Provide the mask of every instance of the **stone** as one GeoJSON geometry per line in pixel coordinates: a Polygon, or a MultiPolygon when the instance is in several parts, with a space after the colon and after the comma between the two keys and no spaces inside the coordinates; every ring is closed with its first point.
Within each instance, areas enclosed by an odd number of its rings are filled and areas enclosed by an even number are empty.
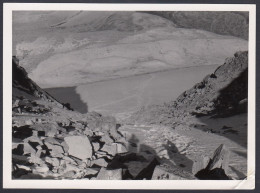
{"type": "Polygon", "coordinates": [[[29,158],[28,160],[30,163],[39,164],[44,164],[44,161],[40,158],[35,155],[32,154],[29,158]]]}
{"type": "Polygon", "coordinates": [[[99,180],[122,180],[122,171],[121,167],[120,169],[109,170],[104,168],[101,168],[100,172],[98,174],[96,179],[99,180]]]}
{"type": "Polygon", "coordinates": [[[31,171],[31,168],[28,166],[16,164],[16,165],[19,169],[28,170],[26,171],[31,171]]]}
{"type": "Polygon", "coordinates": [[[79,130],[83,130],[84,129],[84,125],[82,123],[76,122],[74,125],[75,128],[79,130]]]}
{"type": "Polygon", "coordinates": [[[224,146],[226,145],[221,144],[215,151],[213,155],[210,159],[207,165],[204,169],[198,171],[195,175],[198,179],[205,180],[229,180],[230,178],[226,175],[228,167],[229,161],[229,157],[230,153],[228,149],[224,146]]]}
{"type": "Polygon", "coordinates": [[[12,154],[12,159],[13,163],[23,164],[24,165],[28,163],[28,156],[18,155],[12,154]]]}
{"type": "Polygon", "coordinates": [[[187,180],[187,179],[177,175],[169,172],[165,170],[164,169],[164,168],[160,166],[156,166],[153,173],[152,178],[152,180],[187,180]]]}
{"type": "Polygon", "coordinates": [[[101,151],[107,152],[109,154],[113,156],[119,153],[126,153],[128,152],[126,148],[123,144],[119,143],[113,143],[110,145],[105,144],[101,149],[101,151]]]}
{"type": "Polygon", "coordinates": [[[23,148],[24,154],[30,153],[28,154],[36,154],[36,150],[29,144],[27,143],[22,144],[24,145],[24,150],[23,148]]]}
{"type": "Polygon", "coordinates": [[[54,138],[52,137],[48,137],[44,139],[44,142],[47,142],[51,144],[60,145],[60,142],[54,138]]]}
{"type": "Polygon", "coordinates": [[[45,142],[45,144],[50,151],[51,156],[54,157],[61,157],[65,156],[63,155],[64,151],[62,147],[63,146],[58,145],[54,145],[47,142],[45,142]]]}
{"type": "Polygon", "coordinates": [[[44,164],[45,165],[37,166],[33,169],[33,173],[36,173],[34,172],[39,173],[45,173],[49,171],[49,170],[48,166],[44,164]]]}
{"type": "Polygon", "coordinates": [[[152,177],[154,169],[159,163],[157,159],[155,157],[146,167],[141,170],[139,174],[135,177],[135,180],[144,180],[142,179],[150,180],[152,177]]]}
{"type": "Polygon", "coordinates": [[[77,165],[77,162],[71,158],[67,156],[65,156],[62,158],[65,162],[66,160],[66,163],[70,163],[74,165],[77,165]]]}
{"type": "Polygon", "coordinates": [[[56,167],[60,165],[59,159],[55,158],[52,158],[47,156],[46,158],[45,156],[45,160],[48,164],[49,162],[52,166],[56,167]]]}
{"type": "Polygon", "coordinates": [[[93,142],[93,144],[92,142],[93,148],[95,152],[99,150],[100,148],[100,144],[96,142],[93,142]]]}
{"type": "Polygon", "coordinates": [[[90,142],[88,138],[89,137],[83,136],[68,136],[70,137],[65,137],[64,139],[69,148],[68,152],[69,154],[82,160],[92,157],[92,147],[90,142]]]}
{"type": "Polygon", "coordinates": [[[33,121],[31,120],[26,120],[25,123],[25,125],[33,125],[33,121]]]}
{"type": "Polygon", "coordinates": [[[58,133],[58,131],[56,129],[52,128],[51,129],[46,131],[46,136],[51,137],[55,137],[58,133]]]}
{"type": "Polygon", "coordinates": [[[25,126],[17,127],[15,126],[11,129],[13,130],[12,133],[12,137],[20,139],[22,139],[22,140],[29,137],[33,135],[33,129],[29,127],[31,126],[26,125],[25,126]]]}
{"type": "Polygon", "coordinates": [[[40,158],[45,156],[46,154],[46,150],[41,150],[41,149],[37,151],[35,155],[40,158]]]}
{"type": "Polygon", "coordinates": [[[199,171],[195,176],[199,179],[202,180],[230,180],[230,179],[226,174],[224,170],[225,169],[219,168],[215,168],[212,170],[204,169],[199,171]]]}
{"type": "Polygon", "coordinates": [[[108,163],[106,162],[104,158],[98,158],[100,159],[92,160],[91,162],[91,166],[96,165],[100,166],[101,167],[107,167],[108,163]]]}
{"type": "Polygon", "coordinates": [[[157,165],[153,171],[152,180],[195,180],[196,178],[190,173],[176,166],[173,166],[166,163],[160,165],[157,165]]]}
{"type": "Polygon", "coordinates": [[[69,152],[69,147],[65,141],[64,140],[61,144],[61,145],[63,148],[66,154],[67,153],[69,152]]]}
{"type": "Polygon", "coordinates": [[[83,133],[85,135],[89,136],[93,136],[93,131],[87,127],[85,127],[83,133]]]}
{"type": "Polygon", "coordinates": [[[107,144],[107,145],[111,145],[114,141],[108,134],[104,134],[106,135],[102,135],[100,141],[101,141],[107,144]]]}
{"type": "Polygon", "coordinates": [[[105,133],[100,131],[96,131],[94,132],[96,136],[104,136],[105,134],[105,133]]]}
{"type": "Polygon", "coordinates": [[[30,136],[32,137],[29,137],[25,139],[24,140],[25,143],[32,143],[30,144],[34,143],[38,143],[39,145],[43,145],[43,144],[42,140],[38,137],[34,136],[30,136]]]}
{"type": "MultiPolygon", "coordinates": [[[[116,149],[117,150],[116,153],[124,153],[128,152],[127,148],[122,144],[120,143],[115,143],[116,149]]],[[[114,144],[113,143],[113,145],[114,145],[114,144]]]]}
{"type": "Polygon", "coordinates": [[[109,145],[105,144],[101,149],[101,151],[107,152],[109,154],[113,156],[116,155],[117,151],[117,147],[116,146],[111,144],[112,145],[109,145]]]}
{"type": "Polygon", "coordinates": [[[65,166],[66,164],[65,171],[65,172],[69,171],[73,171],[78,172],[80,171],[80,168],[72,164],[66,163],[65,166]]]}
{"type": "Polygon", "coordinates": [[[23,155],[24,153],[24,144],[18,144],[18,145],[13,147],[12,150],[12,154],[15,155],[23,155]]]}
{"type": "Polygon", "coordinates": [[[198,158],[193,162],[192,171],[192,173],[195,174],[200,171],[200,170],[205,169],[209,162],[210,158],[211,157],[206,156],[202,156],[198,158]]]}
{"type": "Polygon", "coordinates": [[[65,178],[73,178],[75,176],[76,172],[74,171],[67,171],[69,172],[65,172],[62,176],[65,178]]]}
{"type": "Polygon", "coordinates": [[[230,152],[229,151],[226,147],[225,145],[221,144],[215,151],[208,164],[207,169],[212,170],[216,168],[221,168],[225,171],[227,172],[229,161],[230,152]]]}
{"type": "Polygon", "coordinates": [[[97,169],[90,168],[86,168],[85,171],[86,175],[95,175],[99,172],[98,171],[97,169]]]}
{"type": "Polygon", "coordinates": [[[170,159],[167,149],[163,149],[163,150],[158,152],[157,155],[161,158],[163,158],[170,159]]]}

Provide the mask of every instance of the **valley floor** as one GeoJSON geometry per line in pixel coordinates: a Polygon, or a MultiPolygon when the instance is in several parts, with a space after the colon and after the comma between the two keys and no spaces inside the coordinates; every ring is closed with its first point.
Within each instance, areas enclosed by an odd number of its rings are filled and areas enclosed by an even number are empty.
{"type": "Polygon", "coordinates": [[[82,113],[86,113],[88,108],[89,111],[95,111],[107,115],[113,115],[120,119],[124,118],[133,112],[144,106],[156,104],[160,104],[174,100],[184,91],[191,88],[194,84],[200,81],[208,74],[214,71],[218,65],[205,66],[189,67],[169,70],[167,71],[152,73],[104,81],[91,83],[74,87],[54,88],[44,89],[60,101],[68,101],[74,109],[82,113]]]}

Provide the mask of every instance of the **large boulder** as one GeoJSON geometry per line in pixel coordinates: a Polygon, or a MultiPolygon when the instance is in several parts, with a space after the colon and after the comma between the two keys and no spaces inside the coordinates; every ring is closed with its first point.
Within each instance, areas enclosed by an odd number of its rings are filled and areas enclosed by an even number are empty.
{"type": "Polygon", "coordinates": [[[197,172],[195,176],[200,179],[203,180],[228,180],[230,179],[226,174],[228,167],[229,161],[229,157],[230,153],[228,149],[224,146],[226,145],[221,144],[215,151],[213,155],[210,159],[206,167],[203,169],[197,172]]]}
{"type": "Polygon", "coordinates": [[[223,171],[227,171],[228,167],[229,161],[230,152],[229,151],[224,144],[221,144],[215,151],[207,167],[210,170],[212,170],[216,168],[221,168],[225,170],[223,171]]]}
{"type": "Polygon", "coordinates": [[[92,150],[92,146],[88,138],[89,137],[83,136],[68,136],[70,137],[65,137],[64,139],[69,148],[68,152],[69,154],[82,160],[86,159],[91,158],[93,153],[92,150]]]}
{"type": "Polygon", "coordinates": [[[195,174],[201,170],[205,168],[206,168],[207,164],[208,165],[210,158],[210,157],[205,156],[201,156],[197,158],[193,163],[192,169],[192,173],[195,174]]]}

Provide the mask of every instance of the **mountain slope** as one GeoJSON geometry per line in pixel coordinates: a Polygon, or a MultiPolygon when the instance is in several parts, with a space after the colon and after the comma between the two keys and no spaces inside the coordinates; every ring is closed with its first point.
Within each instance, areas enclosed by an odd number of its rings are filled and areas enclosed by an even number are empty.
{"type": "Polygon", "coordinates": [[[12,75],[13,79],[12,86],[12,93],[13,101],[15,98],[19,98],[19,97],[24,95],[30,98],[46,100],[47,101],[54,102],[57,104],[59,104],[60,103],[45,91],[39,87],[36,83],[29,78],[27,73],[23,67],[19,66],[19,60],[14,56],[12,60],[12,75]]]}
{"type": "MultiPolygon", "coordinates": [[[[24,67],[34,81],[43,88],[47,88],[76,86],[92,82],[131,76],[141,74],[155,72],[181,67],[218,64],[230,55],[237,51],[248,49],[248,42],[242,39],[230,36],[225,36],[198,29],[192,29],[180,28],[169,19],[154,14],[139,12],[83,12],[14,12],[14,20],[13,24],[14,34],[14,50],[20,60],[20,65],[24,67]]],[[[203,14],[197,19],[203,22],[203,14]]]]}
{"type": "Polygon", "coordinates": [[[225,63],[216,69],[215,72],[207,76],[199,83],[189,90],[186,91],[173,102],[165,104],[162,106],[157,105],[142,109],[138,112],[132,115],[129,122],[135,121],[138,123],[169,124],[171,125],[186,116],[190,116],[194,115],[201,116],[205,115],[216,116],[228,116],[247,112],[247,79],[248,57],[248,52],[237,52],[233,58],[226,59],[225,63]]]}
{"type": "Polygon", "coordinates": [[[220,12],[222,11],[216,12],[201,11],[193,12],[195,11],[184,12],[186,11],[180,12],[176,11],[172,12],[166,11],[156,11],[154,12],[149,12],[149,13],[161,16],[168,19],[173,22],[176,26],[184,28],[188,28],[201,29],[213,32],[219,34],[236,36],[244,39],[248,39],[249,19],[249,12],[220,12]]]}

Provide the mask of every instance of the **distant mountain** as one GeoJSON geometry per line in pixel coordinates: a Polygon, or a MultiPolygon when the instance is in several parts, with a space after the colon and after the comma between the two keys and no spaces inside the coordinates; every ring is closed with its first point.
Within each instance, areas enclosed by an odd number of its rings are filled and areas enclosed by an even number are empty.
{"type": "MultiPolygon", "coordinates": [[[[174,16],[178,17],[177,21],[173,21],[165,16],[161,15],[141,12],[113,12],[107,11],[103,12],[77,11],[56,11],[46,12],[22,11],[13,13],[13,43],[14,53],[20,60],[20,65],[26,69],[30,78],[43,88],[68,87],[76,86],[92,82],[101,81],[142,74],[182,67],[219,64],[227,57],[235,52],[248,49],[248,42],[244,39],[232,36],[227,27],[233,25],[239,28],[231,28],[240,33],[242,29],[240,24],[233,21],[223,28],[225,32],[217,34],[216,30],[209,30],[211,25],[218,29],[219,24],[215,24],[214,14],[219,17],[222,15],[231,15],[233,19],[233,13],[210,13],[203,15],[184,17],[185,18],[192,18],[184,20],[181,16],[185,13],[179,13],[171,12],[174,16]],[[230,36],[218,35],[220,34],[227,34],[230,36]],[[198,25],[194,26],[197,21],[198,25]]],[[[165,14],[169,12],[162,12],[165,14]]]]}
{"type": "Polygon", "coordinates": [[[247,88],[248,84],[248,52],[237,52],[233,58],[227,58],[224,64],[217,68],[212,74],[208,75],[199,83],[179,96],[177,100],[163,105],[155,105],[143,108],[138,112],[133,114],[128,121],[131,122],[135,121],[137,123],[162,124],[169,125],[173,124],[177,120],[181,121],[183,117],[190,116],[205,116],[207,115],[215,117],[226,117],[247,112],[247,104],[248,92],[247,88]]]}
{"type": "Polygon", "coordinates": [[[221,11],[217,12],[203,11],[175,11],[171,12],[167,11],[154,11],[149,13],[163,17],[168,19],[173,22],[176,26],[184,28],[189,28],[200,29],[213,32],[218,34],[236,36],[244,39],[248,39],[249,21],[249,12],[227,12],[221,11]]]}

